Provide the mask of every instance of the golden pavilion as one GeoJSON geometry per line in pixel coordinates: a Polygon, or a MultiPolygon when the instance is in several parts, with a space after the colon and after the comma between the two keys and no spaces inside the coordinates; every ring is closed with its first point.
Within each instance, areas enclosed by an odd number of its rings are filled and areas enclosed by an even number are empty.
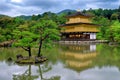
{"type": "Polygon", "coordinates": [[[61,36],[62,40],[78,41],[81,40],[79,41],[83,40],[87,41],[88,40],[96,40],[96,33],[99,32],[98,27],[98,25],[92,23],[91,20],[92,16],[85,14],[79,11],[80,12],[77,12],[71,15],[69,15],[66,17],[68,21],[64,24],[60,26],[60,27],[64,28],[61,30],[61,36]]]}

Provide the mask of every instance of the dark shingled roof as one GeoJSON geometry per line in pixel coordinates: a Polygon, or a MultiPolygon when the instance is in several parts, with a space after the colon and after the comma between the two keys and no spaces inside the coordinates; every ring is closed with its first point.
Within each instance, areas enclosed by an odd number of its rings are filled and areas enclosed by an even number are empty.
{"type": "Polygon", "coordinates": [[[79,22],[80,23],[76,23],[64,24],[60,25],[60,27],[65,26],[75,25],[82,24],[94,25],[99,26],[99,25],[91,23],[87,23],[79,22]]]}
{"type": "Polygon", "coordinates": [[[84,16],[89,17],[93,17],[91,15],[80,12],[76,12],[76,13],[66,16],[67,18],[77,16],[81,15],[84,16]]]}

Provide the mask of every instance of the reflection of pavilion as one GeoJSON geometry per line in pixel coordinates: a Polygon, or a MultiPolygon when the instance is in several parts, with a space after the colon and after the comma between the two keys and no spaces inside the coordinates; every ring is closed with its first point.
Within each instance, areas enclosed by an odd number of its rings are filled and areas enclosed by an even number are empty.
{"type": "Polygon", "coordinates": [[[81,60],[92,58],[96,57],[97,53],[95,52],[83,54],[79,53],[81,54],[77,53],[70,52],[66,52],[63,54],[65,58],[69,58],[81,60]]]}
{"type": "Polygon", "coordinates": [[[91,44],[89,45],[61,45],[63,46],[68,50],[66,51],[74,52],[74,53],[76,52],[81,53],[79,52],[83,53],[87,53],[88,51],[88,53],[92,52],[96,52],[96,44],[91,44]]]}
{"type": "Polygon", "coordinates": [[[80,71],[86,69],[87,69],[92,66],[92,61],[97,55],[96,49],[96,45],[68,45],[64,47],[68,48],[65,50],[63,48],[63,52],[65,52],[61,54],[61,56],[65,61],[67,65],[67,67],[68,67],[75,70],[80,71]]]}

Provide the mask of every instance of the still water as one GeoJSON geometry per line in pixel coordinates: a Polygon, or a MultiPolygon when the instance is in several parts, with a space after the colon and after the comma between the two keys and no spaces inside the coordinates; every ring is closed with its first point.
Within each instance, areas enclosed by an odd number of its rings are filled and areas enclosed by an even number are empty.
{"type": "MultiPolygon", "coordinates": [[[[27,55],[27,53],[23,50],[19,48],[0,48],[0,80],[120,80],[120,47],[110,46],[106,44],[92,44],[90,45],[54,45],[54,47],[50,49],[44,49],[42,52],[42,54],[48,58],[48,61],[44,62],[43,64],[31,65],[21,65],[17,64],[14,62],[16,54],[19,53],[27,55]],[[6,60],[10,57],[11,57],[13,61],[8,61],[6,60]]],[[[36,55],[36,50],[33,50],[33,55],[36,55]]]]}

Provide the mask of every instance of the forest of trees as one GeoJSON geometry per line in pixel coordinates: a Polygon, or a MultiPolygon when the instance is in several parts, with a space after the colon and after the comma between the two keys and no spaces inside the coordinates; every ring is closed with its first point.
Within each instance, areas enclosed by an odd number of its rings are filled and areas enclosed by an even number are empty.
{"type": "Polygon", "coordinates": [[[120,33],[119,35],[120,31],[120,5],[118,9],[104,9],[98,8],[100,9],[95,9],[83,10],[83,13],[86,13],[91,15],[94,16],[92,20],[93,20],[93,23],[97,24],[101,27],[99,27],[100,32],[98,33],[97,34],[97,39],[106,40],[110,41],[111,42],[115,42],[120,43],[120,33]]]}
{"type": "MultiPolygon", "coordinates": [[[[43,44],[44,46],[42,47],[49,46],[52,40],[54,40],[55,41],[60,39],[60,29],[58,26],[65,23],[67,21],[65,18],[65,16],[69,15],[75,12],[76,11],[70,10],[69,11],[58,14],[50,12],[46,12],[42,14],[35,15],[29,16],[23,16],[11,17],[3,15],[0,15],[0,43],[5,41],[14,40],[15,42],[14,46],[19,46],[23,48],[24,50],[28,51],[30,57],[31,55],[31,49],[34,45],[39,43],[39,47],[38,56],[40,56],[41,48],[43,44]],[[44,44],[45,43],[47,44],[44,44]]],[[[84,10],[81,12],[92,15],[93,17],[92,22],[93,20],[93,23],[97,24],[101,27],[99,27],[100,31],[101,32],[97,33],[97,39],[103,40],[107,40],[112,42],[116,42],[120,43],[120,5],[118,9],[94,9],[84,10]]]]}
{"type": "Polygon", "coordinates": [[[20,47],[24,49],[24,50],[28,52],[30,58],[30,56],[32,56],[31,51],[33,47],[37,47],[38,49],[38,55],[37,55],[39,58],[41,51],[42,47],[47,47],[45,46],[49,47],[52,43],[52,41],[56,41],[60,39],[60,38],[59,34],[60,36],[59,30],[60,30],[58,26],[59,25],[65,22],[65,21],[61,16],[57,16],[56,14],[49,12],[47,12],[42,15],[43,16],[39,15],[35,16],[34,14],[31,18],[32,19],[25,20],[27,19],[22,19],[18,17],[16,17],[2,16],[0,18],[0,41],[1,43],[5,41],[9,41],[13,40],[14,41],[13,46],[20,47]]]}

